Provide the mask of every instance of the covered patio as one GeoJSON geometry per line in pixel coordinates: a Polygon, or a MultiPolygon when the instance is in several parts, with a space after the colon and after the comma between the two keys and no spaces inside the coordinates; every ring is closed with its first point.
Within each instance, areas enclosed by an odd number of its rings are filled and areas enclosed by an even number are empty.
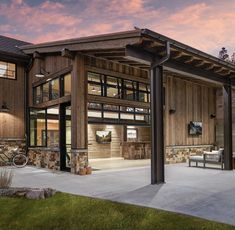
{"type": "Polygon", "coordinates": [[[20,169],[13,169],[14,175],[13,186],[42,187],[51,187],[60,191],[74,194],[87,196],[150,207],[187,214],[234,225],[235,221],[234,215],[235,211],[235,184],[231,182],[235,181],[235,174],[230,171],[215,170],[211,169],[189,168],[187,164],[174,164],[165,166],[166,180],[167,183],[156,185],[149,185],[150,167],[144,167],[115,170],[97,171],[88,177],[78,177],[69,173],[57,171],[53,173],[49,170],[32,167],[28,167],[20,169]]]}
{"type": "MultiPolygon", "coordinates": [[[[232,140],[233,136],[232,129],[233,124],[232,113],[232,88],[235,84],[234,78],[235,70],[235,65],[212,56],[162,35],[147,29],[135,29],[137,30],[68,40],[22,47],[26,54],[30,54],[35,57],[35,63],[42,64],[38,54],[45,55],[57,54],[59,58],[66,58],[72,64],[71,77],[72,86],[71,91],[71,98],[67,99],[71,104],[71,157],[74,161],[72,172],[77,173],[80,165],[84,164],[83,160],[87,161],[89,153],[88,147],[90,146],[87,129],[90,120],[89,111],[91,103],[101,104],[101,108],[105,104],[119,106],[119,118],[121,111],[127,111],[134,101],[122,95],[117,98],[107,96],[107,83],[104,90],[106,94],[101,93],[97,95],[87,92],[87,72],[98,73],[99,77],[98,84],[105,85],[100,79],[106,79],[111,76],[116,79],[115,87],[124,92],[124,81],[131,81],[135,79],[138,84],[135,88],[132,81],[132,93],[139,90],[139,86],[143,83],[151,86],[146,92],[151,95],[150,100],[145,102],[135,101],[134,111],[140,107],[144,109],[150,109],[151,113],[151,150],[151,184],[163,184],[167,179],[164,171],[165,163],[171,163],[186,162],[190,155],[194,155],[220,147],[224,149],[224,170],[233,170],[233,145],[232,140]],[[200,123],[201,131],[195,135],[191,135],[188,128],[191,123],[200,123]],[[119,85],[120,79],[123,83],[119,85]]],[[[48,80],[52,77],[48,75],[44,80],[48,80]]],[[[100,116],[104,118],[104,108],[100,116]]],[[[118,113],[112,109],[112,113],[118,113]]]]}

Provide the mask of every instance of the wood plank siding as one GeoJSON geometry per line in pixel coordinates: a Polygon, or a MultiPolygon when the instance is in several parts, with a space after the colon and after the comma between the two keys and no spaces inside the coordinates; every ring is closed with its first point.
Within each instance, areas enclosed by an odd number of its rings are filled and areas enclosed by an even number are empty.
{"type": "MultiPolygon", "coordinates": [[[[199,80],[191,82],[189,78],[166,71],[164,74],[165,98],[165,146],[200,145],[209,145],[215,143],[215,128],[216,118],[211,118],[211,114],[216,114],[216,88],[218,86],[199,80]],[[192,136],[188,135],[188,125],[190,121],[201,121],[203,125],[203,134],[198,136],[192,136]],[[171,114],[170,110],[176,111],[171,114]]],[[[73,66],[75,62],[80,65],[81,62],[75,61],[71,59],[63,57],[59,54],[44,54],[42,58],[36,58],[30,72],[29,85],[29,106],[32,106],[32,86],[37,84],[40,80],[34,76],[42,66],[49,74],[46,79],[51,76],[55,77],[57,72],[58,75],[66,69],[71,69],[73,74],[79,77],[85,74],[89,71],[122,78],[135,80],[145,83],[149,83],[149,71],[124,64],[119,63],[92,56],[84,55],[84,66],[78,66],[76,70],[73,66]]],[[[87,95],[87,82],[81,81],[81,87],[77,86],[73,86],[73,91],[79,91],[85,93],[84,97],[79,97],[85,102],[81,104],[83,108],[80,113],[77,129],[82,130],[81,140],[78,140],[79,130],[77,134],[76,140],[74,139],[75,146],[87,147],[87,132],[83,123],[87,123],[87,109],[85,105],[88,102],[96,102],[127,106],[131,104],[132,106],[139,107],[149,108],[149,103],[129,101],[118,99],[91,95],[87,95]],[[85,113],[82,116],[81,112],[85,113]]],[[[74,96],[79,94],[73,92],[74,96]]],[[[81,54],[75,54],[81,57],[81,54]]]]}
{"type": "Polygon", "coordinates": [[[9,113],[1,113],[0,111],[0,138],[10,138],[23,139],[25,134],[24,115],[24,81],[25,83],[24,76],[24,66],[19,64],[17,66],[17,75],[16,80],[4,79],[6,78],[0,78],[0,105],[1,107],[3,102],[6,102],[7,106],[9,107],[10,111],[9,113]]]}
{"type": "Polygon", "coordinates": [[[215,144],[215,119],[211,118],[211,114],[215,114],[216,108],[216,89],[212,87],[201,84],[198,84],[191,82],[172,76],[168,72],[168,76],[166,76],[166,89],[165,122],[165,145],[168,146],[177,145],[175,146],[184,145],[194,145],[215,144]],[[188,135],[188,125],[190,121],[198,121],[202,122],[203,126],[203,130],[202,135],[198,136],[192,136],[188,135]],[[170,113],[170,110],[175,110],[175,113],[170,113]]]}

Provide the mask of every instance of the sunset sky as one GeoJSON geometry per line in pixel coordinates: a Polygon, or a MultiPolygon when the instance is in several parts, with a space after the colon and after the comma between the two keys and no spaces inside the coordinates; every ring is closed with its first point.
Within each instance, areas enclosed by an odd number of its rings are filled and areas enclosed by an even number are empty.
{"type": "Polygon", "coordinates": [[[231,55],[235,50],[235,0],[141,0],[62,0],[58,1],[32,0],[0,0],[0,34],[16,38],[35,43],[99,34],[119,31],[130,30],[135,26],[142,28],[147,28],[209,53],[217,56],[218,52],[223,45],[228,49],[231,55]]]}

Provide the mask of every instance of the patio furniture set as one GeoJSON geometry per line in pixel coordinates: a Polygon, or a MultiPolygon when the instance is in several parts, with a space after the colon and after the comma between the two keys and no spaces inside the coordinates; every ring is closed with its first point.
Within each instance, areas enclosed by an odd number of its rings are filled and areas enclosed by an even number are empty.
{"type": "Polygon", "coordinates": [[[212,152],[206,151],[204,151],[202,155],[199,155],[189,156],[189,167],[193,166],[192,165],[191,163],[194,162],[196,163],[195,167],[199,167],[199,163],[201,163],[203,164],[203,168],[207,168],[206,167],[207,164],[216,165],[220,165],[222,170],[223,170],[224,166],[224,156],[223,158],[224,153],[224,149],[222,148],[218,149],[220,150],[213,150],[212,152]]]}

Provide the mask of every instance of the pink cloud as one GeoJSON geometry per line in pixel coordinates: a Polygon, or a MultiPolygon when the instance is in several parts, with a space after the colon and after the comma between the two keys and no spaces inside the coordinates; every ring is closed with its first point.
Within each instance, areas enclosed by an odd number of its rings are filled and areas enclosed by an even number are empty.
{"type": "Polygon", "coordinates": [[[171,5],[167,6],[163,4],[159,5],[161,1],[149,0],[94,0],[84,1],[82,5],[80,0],[72,4],[52,1],[47,0],[38,5],[34,6],[28,4],[23,0],[13,0],[9,3],[0,3],[0,18],[2,17],[9,23],[0,25],[0,33],[7,34],[12,34],[13,37],[20,36],[27,40],[35,42],[43,42],[104,33],[133,29],[133,26],[151,29],[182,42],[207,52],[213,52],[223,46],[227,46],[233,48],[234,41],[233,36],[235,33],[235,4],[230,1],[211,1],[210,5],[207,0],[202,2],[179,7],[177,6],[173,12],[171,5]]]}

